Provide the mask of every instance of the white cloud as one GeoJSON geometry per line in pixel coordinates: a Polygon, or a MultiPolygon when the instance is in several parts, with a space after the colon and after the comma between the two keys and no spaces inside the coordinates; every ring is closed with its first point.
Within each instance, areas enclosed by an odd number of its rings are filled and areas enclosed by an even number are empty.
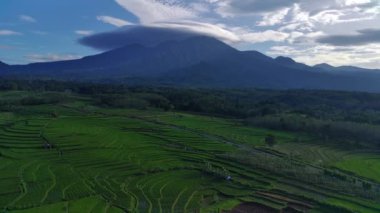
{"type": "Polygon", "coordinates": [[[21,20],[25,22],[34,23],[38,21],[34,18],[30,16],[26,15],[21,15],[19,16],[20,20],[21,20]]]}
{"type": "Polygon", "coordinates": [[[87,30],[76,30],[75,33],[79,35],[87,36],[93,34],[94,32],[95,31],[87,30]]]}
{"type": "Polygon", "coordinates": [[[274,46],[266,53],[272,56],[287,56],[291,57],[297,61],[312,65],[323,63],[328,63],[335,66],[352,65],[354,62],[356,66],[359,66],[369,68],[379,68],[380,54],[380,44],[373,45],[369,45],[357,47],[344,48],[336,47],[328,45],[308,46],[290,46],[286,45],[280,46],[274,46]]]}
{"type": "Polygon", "coordinates": [[[216,11],[220,16],[225,17],[253,16],[260,14],[264,14],[270,12],[277,11],[281,9],[287,8],[300,0],[216,0],[211,2],[216,4],[216,11]]]}
{"type": "Polygon", "coordinates": [[[210,12],[211,9],[209,4],[197,2],[193,2],[195,3],[190,3],[190,5],[189,5],[192,9],[193,10],[200,13],[205,13],[210,12]]]}
{"type": "Polygon", "coordinates": [[[271,52],[292,56],[306,63],[327,62],[337,65],[351,63],[358,57],[358,64],[373,65],[378,56],[373,56],[374,50],[370,54],[370,59],[361,56],[358,51],[340,52],[333,46],[328,46],[315,42],[319,37],[334,34],[351,34],[364,27],[363,23],[367,23],[364,28],[368,29],[380,22],[380,0],[374,0],[277,0],[194,0],[190,1],[180,0],[113,0],[138,18],[141,25],[183,30],[194,32],[215,37],[231,44],[240,43],[250,43],[276,42],[271,52]],[[287,47],[287,49],[282,49],[278,47],[287,47]],[[292,47],[292,52],[288,49],[292,47]]]}
{"type": "Polygon", "coordinates": [[[110,24],[117,27],[121,27],[129,25],[133,25],[133,23],[131,23],[125,20],[117,18],[110,16],[97,16],[97,20],[101,21],[105,23],[110,24]]]}
{"type": "Polygon", "coordinates": [[[57,61],[72,60],[81,58],[82,56],[70,54],[56,54],[50,53],[48,54],[30,54],[25,56],[26,60],[33,63],[40,62],[50,62],[57,61]]]}
{"type": "Polygon", "coordinates": [[[330,26],[345,23],[352,23],[378,19],[380,22],[380,1],[376,0],[319,0],[317,1],[301,0],[299,2],[280,10],[270,11],[261,15],[261,19],[257,23],[258,26],[270,26],[279,25],[279,30],[282,31],[286,30],[310,31],[320,30],[326,26],[330,26]]]}
{"type": "Polygon", "coordinates": [[[180,2],[173,0],[172,1],[166,0],[116,0],[121,6],[138,17],[142,25],[154,27],[162,27],[172,29],[176,29],[194,32],[215,37],[228,43],[232,43],[241,41],[240,37],[222,25],[198,21],[196,15],[197,13],[206,12],[208,9],[204,3],[192,3],[186,6],[180,2]]]}
{"type": "Polygon", "coordinates": [[[351,34],[361,29],[369,29],[375,25],[372,23],[380,22],[380,0],[376,5],[376,1],[366,0],[322,0],[316,1],[300,0],[299,2],[288,8],[262,14],[261,16],[261,20],[256,23],[258,26],[270,29],[276,31],[291,34],[288,38],[283,41],[286,44],[320,45],[314,41],[322,36],[325,36],[333,34],[351,34]],[[368,22],[367,26],[362,24],[368,22]]]}
{"type": "Polygon", "coordinates": [[[290,10],[290,8],[285,8],[278,11],[276,11],[264,14],[262,20],[257,22],[257,25],[260,26],[271,26],[275,25],[280,24],[284,21],[285,18],[288,14],[290,10]]]}
{"type": "Polygon", "coordinates": [[[325,33],[321,31],[308,32],[304,32],[294,31],[289,33],[291,34],[290,35],[287,41],[289,42],[287,43],[300,45],[302,44],[307,45],[313,44],[314,45],[319,45],[314,41],[317,39],[323,36],[325,36],[325,33]]]}
{"type": "Polygon", "coordinates": [[[366,4],[371,3],[371,0],[339,0],[338,2],[342,5],[348,6],[357,5],[366,4]]]}
{"type": "Polygon", "coordinates": [[[318,13],[312,16],[310,16],[310,21],[313,21],[320,24],[327,25],[332,25],[340,23],[349,22],[355,22],[374,19],[375,18],[377,14],[371,13],[366,12],[358,9],[359,8],[349,8],[347,9],[343,9],[325,10],[318,13]]]}
{"type": "Polygon", "coordinates": [[[269,30],[262,32],[254,32],[251,30],[240,27],[229,27],[223,24],[205,22],[206,19],[201,19],[196,15],[199,13],[206,12],[209,8],[203,4],[197,3],[198,4],[191,3],[186,5],[182,2],[174,0],[171,1],[167,0],[116,0],[121,6],[138,17],[142,25],[147,26],[169,28],[193,32],[214,37],[231,44],[241,42],[246,42],[257,43],[269,41],[283,41],[288,35],[285,33],[277,32],[269,30]]]}
{"type": "Polygon", "coordinates": [[[142,24],[148,24],[156,22],[177,21],[179,20],[195,18],[197,13],[189,7],[185,7],[176,1],[170,0],[115,0],[118,4],[130,12],[137,16],[142,24]]]}
{"type": "Polygon", "coordinates": [[[242,33],[240,37],[241,37],[242,41],[252,43],[259,43],[271,41],[278,42],[283,42],[287,39],[288,39],[290,35],[287,33],[280,32],[271,30],[266,30],[268,31],[258,32],[250,32],[242,33]]]}
{"type": "Polygon", "coordinates": [[[15,31],[9,30],[1,30],[0,28],[0,36],[6,36],[17,35],[21,35],[21,33],[15,31]]]}
{"type": "Polygon", "coordinates": [[[193,21],[183,21],[179,22],[162,22],[156,23],[150,26],[163,27],[163,28],[176,29],[186,31],[194,32],[205,35],[217,38],[227,43],[234,43],[242,41],[241,37],[232,31],[228,30],[224,25],[213,24],[193,21]]]}

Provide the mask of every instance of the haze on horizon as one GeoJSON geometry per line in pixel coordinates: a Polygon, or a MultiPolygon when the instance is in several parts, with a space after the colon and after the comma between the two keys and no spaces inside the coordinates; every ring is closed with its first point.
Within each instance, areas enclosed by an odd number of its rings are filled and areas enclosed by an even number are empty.
{"type": "Polygon", "coordinates": [[[35,0],[31,1],[17,0],[2,0],[0,10],[0,61],[12,64],[19,64],[74,59],[104,51],[104,49],[91,45],[84,45],[78,40],[106,32],[115,32],[125,31],[124,36],[130,39],[132,29],[144,29],[155,27],[188,32],[215,37],[241,50],[254,49],[274,57],[279,55],[291,57],[298,61],[311,65],[322,63],[328,63],[336,66],[345,65],[351,65],[369,68],[380,68],[380,0],[374,0],[268,0],[264,1],[256,0],[192,0],[188,1],[178,0],[73,0],[66,1],[54,0],[35,0]]]}

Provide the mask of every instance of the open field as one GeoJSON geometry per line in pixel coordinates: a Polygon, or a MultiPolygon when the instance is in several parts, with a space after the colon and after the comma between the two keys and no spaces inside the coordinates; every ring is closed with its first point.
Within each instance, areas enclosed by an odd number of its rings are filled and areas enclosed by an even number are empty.
{"type": "MultiPolygon", "coordinates": [[[[66,104],[42,104],[30,106],[16,106],[11,110],[0,112],[0,211],[21,213],[34,212],[214,212],[243,209],[257,209],[262,208],[269,212],[353,212],[373,213],[380,212],[380,158],[375,153],[351,152],[320,145],[317,138],[309,135],[244,126],[239,120],[197,115],[180,112],[166,112],[155,109],[143,110],[101,108],[91,105],[91,101],[84,97],[71,96],[66,104]],[[269,148],[265,143],[265,139],[268,134],[274,135],[279,143],[269,148]]],[[[1,98],[13,98],[14,94],[1,93],[1,98]]]]}
{"type": "Polygon", "coordinates": [[[363,153],[364,154],[357,153],[359,154],[345,156],[342,161],[338,162],[336,165],[337,167],[354,173],[363,177],[365,177],[371,179],[375,181],[380,182],[380,158],[379,154],[363,153]]]}

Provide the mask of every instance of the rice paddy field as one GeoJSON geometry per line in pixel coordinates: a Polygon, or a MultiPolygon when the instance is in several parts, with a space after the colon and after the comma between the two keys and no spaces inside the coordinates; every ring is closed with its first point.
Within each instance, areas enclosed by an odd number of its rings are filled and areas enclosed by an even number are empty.
{"type": "MultiPolygon", "coordinates": [[[[380,155],[372,151],[349,152],[324,145],[311,136],[244,126],[239,120],[176,112],[165,112],[154,109],[146,110],[116,109],[102,108],[92,105],[91,98],[72,96],[66,104],[44,104],[29,106],[15,106],[6,111],[0,112],[0,212],[24,213],[57,212],[100,212],[104,213],[135,212],[300,212],[325,213],[350,212],[375,213],[380,212],[380,155]],[[265,137],[269,134],[274,135],[279,142],[272,147],[265,145],[265,137]]],[[[1,93],[0,98],[9,99],[22,96],[24,93],[1,93]]]]}

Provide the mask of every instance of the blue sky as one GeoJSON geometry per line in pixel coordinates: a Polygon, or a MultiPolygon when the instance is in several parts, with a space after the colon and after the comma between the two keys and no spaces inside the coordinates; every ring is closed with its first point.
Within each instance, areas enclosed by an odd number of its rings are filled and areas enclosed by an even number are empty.
{"type": "Polygon", "coordinates": [[[298,61],[310,64],[314,64],[326,62],[334,65],[353,65],[371,68],[380,68],[380,0],[235,0],[83,0],[1,0],[0,7],[0,60],[12,64],[21,64],[35,62],[73,59],[97,53],[100,51],[79,44],[78,39],[99,33],[113,31],[123,27],[146,26],[185,30],[216,37],[242,50],[255,49],[274,57],[280,55],[292,57],[298,61]]]}
{"type": "Polygon", "coordinates": [[[97,17],[105,14],[109,14],[133,21],[137,20],[135,16],[126,11],[113,1],[105,0],[36,0],[24,1],[26,0],[2,0],[0,8],[0,32],[5,30],[14,32],[13,34],[0,36],[0,60],[13,64],[26,63],[37,61],[68,59],[95,53],[93,49],[79,45],[77,41],[82,36],[79,31],[83,31],[82,34],[90,33],[86,31],[100,32],[112,30],[116,27],[97,20],[97,17]]]}

